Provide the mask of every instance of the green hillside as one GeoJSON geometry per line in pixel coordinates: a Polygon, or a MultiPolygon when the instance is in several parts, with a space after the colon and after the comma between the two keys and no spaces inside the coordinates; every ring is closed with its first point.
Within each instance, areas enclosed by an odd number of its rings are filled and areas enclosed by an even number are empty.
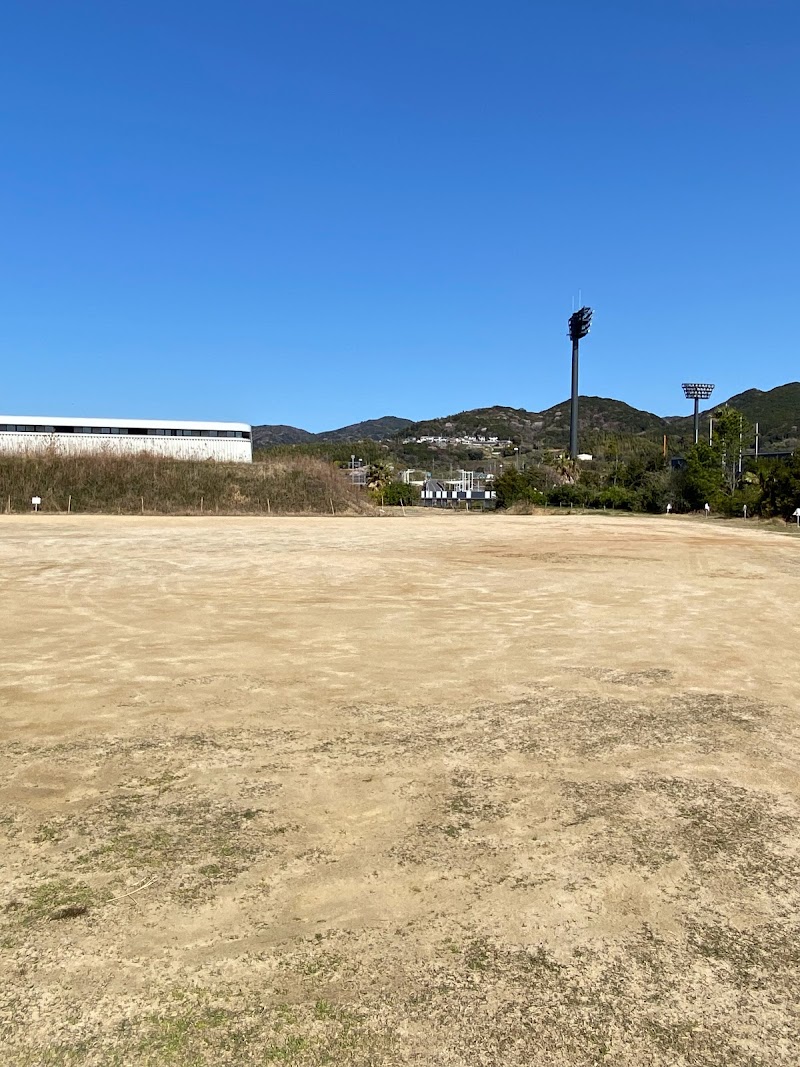
{"type": "Polygon", "coordinates": [[[323,432],[316,435],[316,439],[322,441],[343,441],[382,440],[392,437],[410,424],[410,420],[394,416],[385,416],[377,419],[364,421],[337,429],[323,432]]]}
{"type": "Polygon", "coordinates": [[[472,436],[497,436],[502,439],[532,439],[538,425],[539,415],[523,408],[517,409],[501,405],[470,410],[408,424],[398,436],[403,437],[440,436],[449,437],[472,436]]]}
{"type": "MultiPolygon", "coordinates": [[[[402,432],[401,437],[494,435],[530,447],[566,447],[569,439],[570,401],[566,401],[540,412],[498,406],[476,409],[438,418],[409,424],[402,432]]],[[[581,432],[611,433],[629,435],[659,435],[665,431],[666,421],[660,417],[612,399],[596,397],[581,397],[579,401],[579,423],[581,432]]]]}
{"type": "Polygon", "coordinates": [[[291,445],[311,442],[316,440],[316,435],[300,428],[286,425],[257,425],[252,427],[252,439],[254,448],[265,448],[280,445],[291,445]]]}
{"type": "MultiPolygon", "coordinates": [[[[596,397],[579,397],[579,430],[583,433],[597,433],[623,435],[648,435],[659,436],[666,431],[666,421],[661,417],[646,411],[637,409],[623,402],[608,398],[596,397]]],[[[542,412],[538,418],[541,422],[540,439],[543,444],[555,447],[566,446],[569,440],[570,402],[565,401],[542,412]]]]}
{"type": "MultiPolygon", "coordinates": [[[[253,426],[254,445],[259,448],[292,445],[344,444],[348,442],[382,441],[401,454],[407,463],[424,463],[428,445],[403,446],[404,439],[424,437],[497,437],[525,448],[566,448],[569,440],[570,401],[566,400],[540,412],[500,405],[484,407],[414,422],[394,416],[385,416],[317,434],[291,426],[253,426]]],[[[660,441],[665,432],[670,440],[670,447],[679,449],[688,444],[692,433],[692,415],[660,416],[611,398],[583,396],[579,405],[579,431],[582,448],[592,452],[607,435],[660,441]]],[[[762,449],[795,447],[800,439],[800,382],[793,382],[765,391],[751,389],[716,404],[703,414],[703,427],[708,427],[707,416],[726,404],[741,410],[751,423],[759,422],[762,449]]]]}
{"type": "Polygon", "coordinates": [[[763,446],[796,446],[800,438],[800,382],[792,382],[766,391],[751,389],[732,397],[727,401],[728,405],[741,411],[752,424],[758,422],[763,446]]]}
{"type": "Polygon", "coordinates": [[[393,416],[385,416],[378,419],[369,420],[316,434],[301,428],[285,425],[253,425],[252,430],[254,448],[269,448],[278,446],[321,443],[328,442],[357,442],[370,440],[377,441],[391,438],[409,424],[409,420],[393,416]]]}

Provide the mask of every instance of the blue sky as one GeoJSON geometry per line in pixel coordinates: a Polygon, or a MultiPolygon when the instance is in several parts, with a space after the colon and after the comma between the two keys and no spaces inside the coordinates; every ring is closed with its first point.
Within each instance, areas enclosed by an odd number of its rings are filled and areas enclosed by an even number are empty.
{"type": "Polygon", "coordinates": [[[579,294],[596,309],[593,332],[581,349],[581,393],[614,397],[665,415],[690,409],[679,387],[685,379],[715,381],[717,400],[752,386],[766,389],[800,377],[794,318],[798,268],[800,5],[794,0],[492,0],[217,0],[51,0],[6,0],[0,15],[0,367],[0,410],[10,413],[237,419],[323,429],[389,413],[417,419],[495,403],[539,410],[569,395],[568,316],[579,294]]]}

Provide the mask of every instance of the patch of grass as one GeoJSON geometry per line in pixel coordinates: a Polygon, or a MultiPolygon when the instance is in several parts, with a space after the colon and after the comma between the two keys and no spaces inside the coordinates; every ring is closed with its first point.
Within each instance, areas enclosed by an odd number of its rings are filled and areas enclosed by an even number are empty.
{"type": "Polygon", "coordinates": [[[800,970],[800,925],[796,922],[766,923],[743,930],[738,929],[725,922],[707,923],[693,922],[688,925],[688,947],[691,952],[702,958],[724,966],[729,981],[739,988],[754,986],[760,989],[765,974],[770,973],[772,987],[794,987],[796,977],[800,970]]]}
{"type": "Polygon", "coordinates": [[[20,831],[20,826],[14,813],[7,811],[0,813],[0,832],[6,837],[10,839],[17,836],[20,831]]]}
{"type": "Polygon", "coordinates": [[[52,842],[54,843],[63,840],[67,835],[68,831],[66,821],[62,819],[56,818],[40,823],[37,827],[33,835],[33,841],[38,844],[52,842]]]}
{"type": "Polygon", "coordinates": [[[89,842],[76,856],[75,863],[80,869],[108,871],[129,870],[137,876],[157,872],[173,897],[183,902],[192,902],[207,895],[218,885],[231,881],[258,856],[271,854],[272,846],[267,844],[269,838],[287,834],[290,826],[274,826],[260,817],[264,814],[258,809],[239,809],[234,805],[196,796],[188,791],[184,795],[155,797],[136,792],[118,795],[100,804],[83,817],[89,842]]]}
{"type": "Polygon", "coordinates": [[[771,892],[791,890],[800,874],[800,863],[781,848],[784,837],[797,829],[797,821],[781,810],[775,798],[768,794],[735,786],[729,783],[650,775],[635,780],[618,782],[599,781],[563,783],[562,789],[576,816],[564,825],[573,826],[592,820],[598,820],[586,848],[597,860],[655,871],[677,858],[684,858],[696,868],[698,874],[713,871],[723,862],[726,870],[768,887],[771,892]]]}
{"type": "Polygon", "coordinates": [[[339,955],[331,952],[323,951],[303,962],[300,967],[301,973],[306,976],[326,976],[334,974],[340,968],[342,961],[339,955]]]}
{"type": "Polygon", "coordinates": [[[88,908],[104,903],[110,895],[107,890],[97,890],[84,883],[77,882],[67,879],[60,879],[42,883],[34,887],[23,907],[13,914],[19,914],[24,925],[28,926],[48,920],[49,915],[60,907],[68,905],[84,906],[88,908]]]}
{"type": "MultiPolygon", "coordinates": [[[[59,1044],[32,1051],[20,1050],[15,1053],[14,1067],[83,1067],[88,1061],[88,1057],[96,1052],[90,1042],[80,1042],[72,1045],[59,1044]]],[[[123,1060],[116,1054],[110,1051],[102,1054],[102,1058],[98,1063],[98,1067],[124,1067],[123,1060]]]]}
{"type": "Polygon", "coordinates": [[[486,939],[480,938],[474,940],[467,945],[463,954],[463,960],[468,969],[475,971],[487,971],[491,968],[493,960],[493,954],[486,939]]]}
{"type": "Polygon", "coordinates": [[[275,1062],[280,1062],[284,1063],[296,1061],[298,1054],[308,1046],[308,1042],[306,1038],[294,1035],[286,1038],[284,1042],[280,1044],[269,1045],[265,1048],[263,1053],[264,1061],[268,1063],[275,1062]]]}
{"type": "Polygon", "coordinates": [[[555,975],[561,973],[564,969],[543,946],[539,946],[534,950],[525,950],[517,954],[516,961],[524,971],[533,972],[548,972],[555,975]]]}

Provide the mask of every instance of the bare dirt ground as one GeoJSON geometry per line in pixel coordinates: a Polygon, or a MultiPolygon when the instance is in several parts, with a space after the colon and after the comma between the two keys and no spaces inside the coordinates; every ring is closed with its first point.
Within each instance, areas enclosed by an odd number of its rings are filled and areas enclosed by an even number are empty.
{"type": "Polygon", "coordinates": [[[298,1064],[368,1065],[795,1065],[800,1063],[800,780],[798,694],[800,539],[708,522],[643,518],[414,515],[401,519],[232,519],[0,518],[0,952],[0,1063],[22,1067],[298,1064]]]}

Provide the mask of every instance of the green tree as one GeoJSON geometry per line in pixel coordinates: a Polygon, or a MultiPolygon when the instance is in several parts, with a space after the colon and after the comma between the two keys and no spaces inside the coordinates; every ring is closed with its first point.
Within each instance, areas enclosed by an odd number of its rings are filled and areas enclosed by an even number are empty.
{"type": "Polygon", "coordinates": [[[749,423],[742,413],[735,409],[726,407],[718,410],[714,418],[714,428],[712,446],[718,457],[723,474],[724,490],[728,495],[733,495],[741,482],[740,459],[743,441],[750,440],[751,428],[749,423]]]}
{"type": "Polygon", "coordinates": [[[547,502],[556,505],[583,506],[597,506],[598,495],[580,484],[574,483],[565,483],[555,486],[547,492],[547,502]]]}
{"type": "Polygon", "coordinates": [[[716,506],[724,488],[724,478],[718,451],[704,442],[698,442],[688,450],[686,458],[686,467],[683,473],[681,490],[687,504],[691,509],[700,510],[707,502],[716,506]]]}
{"type": "Polygon", "coordinates": [[[509,466],[504,471],[492,484],[496,494],[497,507],[506,508],[518,501],[527,501],[533,503],[544,503],[545,495],[543,491],[546,481],[546,472],[540,468],[531,468],[521,472],[515,467],[509,466]]]}
{"type": "Polygon", "coordinates": [[[612,484],[600,490],[597,496],[597,502],[601,507],[633,511],[639,509],[640,501],[636,492],[626,487],[612,484]]]}
{"type": "Polygon", "coordinates": [[[707,501],[713,507],[726,513],[736,513],[741,507],[740,497],[752,501],[752,494],[742,494],[742,473],[740,469],[740,453],[743,440],[748,439],[749,424],[740,412],[732,408],[723,408],[714,416],[714,432],[711,444],[701,441],[691,447],[686,455],[686,467],[682,480],[681,488],[686,502],[691,508],[701,509],[707,501]]]}
{"type": "Polygon", "coordinates": [[[788,462],[778,461],[763,461],[758,465],[757,475],[760,499],[758,505],[762,514],[768,517],[776,516],[791,517],[794,510],[800,506],[800,450],[797,450],[788,462]]]}
{"type": "Polygon", "coordinates": [[[410,505],[419,500],[419,491],[418,487],[395,481],[391,481],[375,494],[380,496],[382,503],[388,506],[410,505]]]}

